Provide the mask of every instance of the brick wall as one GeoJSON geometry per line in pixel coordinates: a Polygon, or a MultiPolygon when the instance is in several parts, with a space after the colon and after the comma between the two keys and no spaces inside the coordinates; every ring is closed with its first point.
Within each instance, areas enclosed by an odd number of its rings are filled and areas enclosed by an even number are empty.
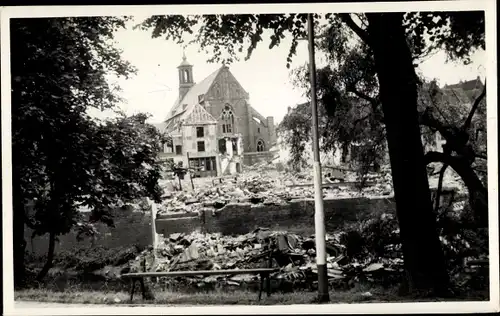
{"type": "MultiPolygon", "coordinates": [[[[219,232],[227,235],[248,233],[258,227],[265,227],[273,229],[291,231],[307,234],[314,232],[314,200],[310,199],[292,201],[285,205],[263,205],[241,204],[230,204],[219,210],[206,209],[199,214],[195,213],[164,216],[159,215],[156,221],[156,227],[157,233],[167,235],[172,233],[197,231],[208,232],[219,232]]],[[[325,219],[327,231],[334,231],[349,223],[355,223],[367,218],[374,217],[384,212],[395,212],[395,207],[393,199],[381,198],[374,199],[362,198],[352,198],[350,199],[329,199],[324,201],[325,219]]]]}
{"type": "MultiPolygon", "coordinates": [[[[310,199],[292,201],[285,205],[273,205],[230,204],[219,210],[206,209],[201,212],[183,213],[166,216],[158,215],[156,222],[157,233],[166,235],[178,232],[189,233],[194,231],[207,232],[219,232],[227,235],[247,233],[258,227],[265,227],[273,229],[292,231],[297,233],[308,234],[314,233],[314,201],[310,199]]],[[[110,228],[104,225],[97,225],[101,235],[94,241],[94,247],[99,246],[110,248],[135,245],[147,246],[152,244],[151,219],[149,213],[126,211],[120,210],[115,213],[115,228],[110,228]]],[[[332,232],[348,223],[353,223],[386,212],[394,212],[395,208],[393,199],[382,199],[354,198],[352,199],[330,199],[324,201],[325,219],[327,231],[332,232]]],[[[56,244],[56,252],[63,251],[74,251],[92,246],[89,239],[78,242],[74,233],[70,233],[59,237],[60,242],[56,244]]],[[[27,243],[26,251],[32,251],[37,255],[45,255],[48,248],[48,236],[35,237],[31,243],[31,230],[26,227],[25,236],[27,243]]]]}
{"type": "MultiPolygon", "coordinates": [[[[151,222],[151,218],[149,213],[127,211],[124,210],[114,211],[115,221],[115,228],[111,228],[101,224],[96,225],[100,233],[94,242],[94,246],[102,246],[109,249],[124,246],[130,246],[137,244],[143,247],[152,244],[151,222]]],[[[80,242],[76,240],[76,234],[73,232],[59,237],[60,242],[56,244],[56,253],[63,250],[70,251],[76,251],[82,248],[88,248],[92,246],[90,239],[87,238],[80,242]]],[[[31,241],[32,230],[25,227],[25,237],[27,244],[26,250],[32,252],[36,255],[46,255],[48,248],[48,235],[36,237],[31,241]]]]}

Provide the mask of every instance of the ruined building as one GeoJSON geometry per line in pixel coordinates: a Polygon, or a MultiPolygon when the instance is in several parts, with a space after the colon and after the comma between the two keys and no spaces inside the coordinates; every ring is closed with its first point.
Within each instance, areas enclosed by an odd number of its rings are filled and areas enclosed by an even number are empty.
{"type": "Polygon", "coordinates": [[[193,68],[184,55],[182,63],[178,67],[179,95],[164,122],[158,126],[161,132],[169,134],[172,138],[172,145],[164,144],[164,152],[160,155],[166,159],[172,159],[177,162],[182,161],[184,165],[199,168],[199,176],[216,176],[239,173],[243,168],[243,164],[250,164],[271,158],[272,154],[269,150],[276,142],[276,134],[273,117],[264,117],[251,106],[249,100],[249,95],[232,74],[227,66],[223,66],[198,83],[194,82],[193,68]]]}

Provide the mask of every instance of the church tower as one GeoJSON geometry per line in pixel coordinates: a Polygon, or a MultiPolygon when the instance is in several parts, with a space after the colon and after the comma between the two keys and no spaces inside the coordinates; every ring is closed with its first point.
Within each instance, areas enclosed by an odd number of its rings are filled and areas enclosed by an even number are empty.
{"type": "Polygon", "coordinates": [[[178,68],[179,78],[179,98],[182,99],[190,89],[195,84],[193,78],[193,67],[187,60],[185,53],[184,52],[182,63],[176,68],[178,68]]]}

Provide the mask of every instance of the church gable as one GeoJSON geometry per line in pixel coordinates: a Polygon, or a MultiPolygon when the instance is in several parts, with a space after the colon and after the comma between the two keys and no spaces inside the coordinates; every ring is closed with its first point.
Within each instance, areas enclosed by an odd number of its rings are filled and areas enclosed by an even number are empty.
{"type": "Polygon", "coordinates": [[[212,124],[216,124],[217,122],[212,115],[205,110],[200,104],[196,104],[192,109],[191,113],[186,113],[186,116],[184,120],[184,125],[193,125],[212,124]]]}
{"type": "Polygon", "coordinates": [[[247,99],[249,95],[230,71],[227,67],[223,67],[212,84],[207,93],[209,99],[221,100],[242,99],[247,99]]]}

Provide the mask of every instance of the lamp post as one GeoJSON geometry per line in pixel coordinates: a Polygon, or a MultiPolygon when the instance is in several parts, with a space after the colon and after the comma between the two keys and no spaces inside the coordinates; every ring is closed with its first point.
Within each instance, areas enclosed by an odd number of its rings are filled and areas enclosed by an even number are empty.
{"type": "Polygon", "coordinates": [[[315,230],[316,252],[316,258],[318,274],[318,298],[319,302],[329,302],[328,283],[328,279],[326,263],[326,236],[324,218],[322,183],[322,177],[319,150],[318,114],[317,106],[316,77],[315,55],[314,44],[314,30],[313,15],[308,13],[308,33],[309,55],[309,70],[311,89],[312,130],[314,163],[313,161],[314,182],[315,200],[315,230]]]}

